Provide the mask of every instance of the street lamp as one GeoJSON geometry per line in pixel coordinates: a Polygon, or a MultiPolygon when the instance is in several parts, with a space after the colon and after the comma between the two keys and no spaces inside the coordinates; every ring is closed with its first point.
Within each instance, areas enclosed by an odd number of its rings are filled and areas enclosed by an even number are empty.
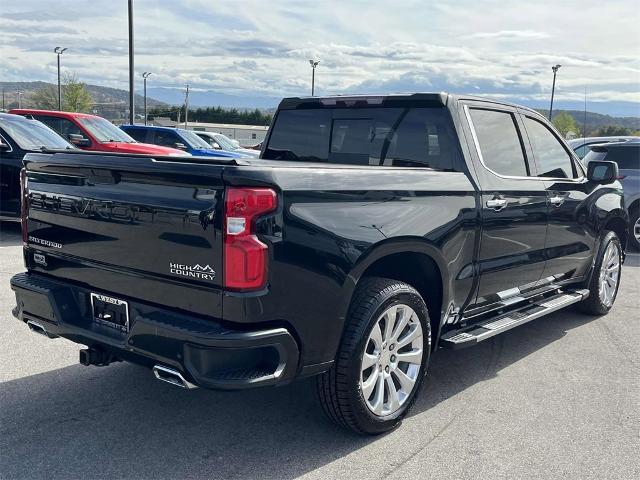
{"type": "Polygon", "coordinates": [[[144,87],[143,86],[144,94],[144,124],[147,125],[147,77],[151,75],[153,73],[151,72],[145,72],[142,74],[144,87]]]}
{"type": "Polygon", "coordinates": [[[562,66],[559,64],[555,64],[557,65],[552,66],[553,76],[553,82],[552,87],[551,100],[549,114],[549,121],[551,121],[552,117],[553,106],[554,96],[555,86],[556,80],[556,76],[558,69],[562,66]]]}
{"type": "Polygon", "coordinates": [[[60,57],[67,49],[68,48],[59,47],[55,47],[53,52],[57,54],[57,71],[58,93],[58,111],[62,111],[61,104],[61,87],[60,64],[60,57]]]}
{"type": "Polygon", "coordinates": [[[134,13],[133,0],[128,0],[128,29],[129,51],[129,123],[134,126],[135,114],[135,98],[134,75],[134,13]]]}
{"type": "Polygon", "coordinates": [[[319,63],[319,61],[315,61],[312,59],[310,59],[309,62],[312,68],[312,73],[311,92],[311,96],[314,96],[315,73],[316,68],[319,63]]]}

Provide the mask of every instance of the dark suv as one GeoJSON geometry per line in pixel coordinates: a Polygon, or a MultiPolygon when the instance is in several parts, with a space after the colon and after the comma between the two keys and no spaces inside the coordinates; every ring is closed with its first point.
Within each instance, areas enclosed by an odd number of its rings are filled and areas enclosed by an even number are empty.
{"type": "Polygon", "coordinates": [[[590,145],[591,151],[584,157],[583,161],[587,167],[590,161],[613,161],[619,166],[620,177],[624,191],[625,203],[629,212],[630,222],[629,244],[637,250],[640,250],[640,137],[634,139],[595,145],[590,145]]]}

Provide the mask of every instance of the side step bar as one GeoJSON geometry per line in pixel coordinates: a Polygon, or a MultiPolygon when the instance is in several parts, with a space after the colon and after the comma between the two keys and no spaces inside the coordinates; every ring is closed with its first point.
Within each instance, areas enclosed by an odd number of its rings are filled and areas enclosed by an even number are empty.
{"type": "Polygon", "coordinates": [[[439,346],[449,349],[457,349],[470,346],[516,327],[580,301],[588,297],[590,291],[586,289],[581,289],[545,298],[518,310],[487,319],[461,329],[448,332],[441,337],[439,346]]]}

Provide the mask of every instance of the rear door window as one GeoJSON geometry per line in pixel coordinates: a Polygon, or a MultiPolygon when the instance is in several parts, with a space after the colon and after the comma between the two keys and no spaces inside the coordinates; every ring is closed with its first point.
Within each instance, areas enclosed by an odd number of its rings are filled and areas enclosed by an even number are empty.
{"type": "Polygon", "coordinates": [[[359,109],[329,108],[301,110],[283,110],[278,113],[264,158],[279,160],[307,161],[344,164],[382,166],[423,167],[449,171],[455,171],[460,164],[457,137],[446,109],[442,108],[363,108],[359,109]]]}
{"type": "Polygon", "coordinates": [[[488,110],[473,108],[469,110],[481,152],[482,162],[489,170],[501,176],[524,177],[529,174],[521,141],[513,114],[505,111],[488,110]]]}
{"type": "Polygon", "coordinates": [[[537,164],[539,173],[537,176],[555,178],[575,178],[577,175],[570,155],[565,149],[560,141],[551,131],[548,127],[540,122],[529,117],[524,117],[525,126],[537,164]]]}
{"type": "Polygon", "coordinates": [[[157,145],[175,148],[178,143],[183,143],[176,133],[168,131],[153,131],[153,143],[157,145]]]}
{"type": "Polygon", "coordinates": [[[634,170],[640,170],[640,144],[637,145],[627,145],[614,147],[609,149],[605,160],[610,161],[615,161],[618,165],[619,169],[634,170]]]}
{"type": "Polygon", "coordinates": [[[142,129],[134,128],[132,129],[128,129],[127,128],[126,133],[137,141],[140,142],[145,143],[147,138],[147,132],[149,131],[142,129]]]}
{"type": "Polygon", "coordinates": [[[33,115],[34,119],[41,121],[66,139],[68,140],[70,135],[72,134],[85,136],[80,128],[74,123],[68,119],[46,115],[33,115]]]}

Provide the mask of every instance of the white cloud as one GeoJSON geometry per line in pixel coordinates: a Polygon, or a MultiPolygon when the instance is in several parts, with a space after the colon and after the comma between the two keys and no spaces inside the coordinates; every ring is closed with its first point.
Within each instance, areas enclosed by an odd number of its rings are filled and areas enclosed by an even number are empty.
{"type": "MultiPolygon", "coordinates": [[[[136,71],[154,71],[149,83],[155,86],[177,87],[187,82],[195,87],[239,95],[289,96],[308,93],[310,71],[307,59],[316,58],[321,62],[316,72],[317,92],[324,93],[392,89],[445,90],[522,98],[545,98],[551,87],[551,64],[563,64],[558,76],[557,99],[572,99],[588,88],[591,99],[603,101],[638,101],[640,85],[640,11],[633,0],[540,2],[528,3],[497,0],[462,0],[453,4],[412,0],[391,3],[380,0],[325,1],[319,2],[272,0],[221,1],[191,0],[164,2],[137,0],[136,5],[136,71]]],[[[4,0],[0,20],[0,77],[4,80],[55,80],[54,46],[62,45],[70,48],[63,58],[63,68],[76,72],[86,82],[127,88],[127,31],[126,2],[94,0],[89,8],[71,0],[57,2],[54,7],[49,0],[4,0]]]]}

